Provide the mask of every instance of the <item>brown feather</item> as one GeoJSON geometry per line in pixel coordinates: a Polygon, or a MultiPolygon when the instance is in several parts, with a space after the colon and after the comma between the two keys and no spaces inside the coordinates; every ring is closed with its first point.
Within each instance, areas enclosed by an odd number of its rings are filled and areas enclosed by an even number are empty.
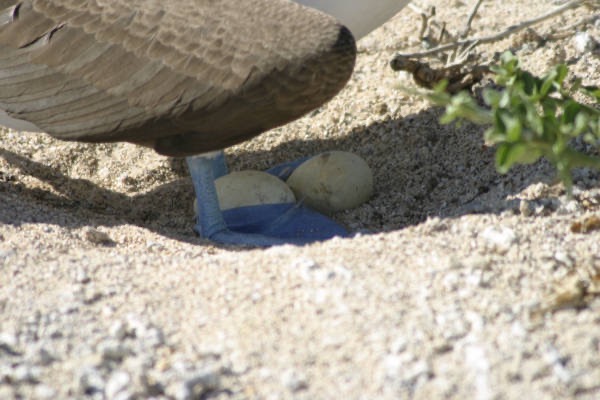
{"type": "Polygon", "coordinates": [[[92,142],[113,141],[128,141],[153,147],[160,153],[171,155],[188,155],[227,147],[297,118],[327,101],[337,93],[349,79],[354,63],[356,48],[351,34],[330,16],[285,0],[117,0],[100,2],[93,0],[30,0],[24,1],[0,1],[0,108],[13,117],[31,122],[57,138],[92,142]]]}

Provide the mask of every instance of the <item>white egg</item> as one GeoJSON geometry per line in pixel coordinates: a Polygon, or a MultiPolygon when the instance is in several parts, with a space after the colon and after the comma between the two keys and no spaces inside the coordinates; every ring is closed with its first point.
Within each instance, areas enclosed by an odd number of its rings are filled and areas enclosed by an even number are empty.
{"type": "Polygon", "coordinates": [[[373,192],[373,178],[372,171],[363,159],[351,153],[339,151],[332,151],[315,156],[299,166],[288,179],[287,183],[291,188],[299,201],[304,201],[308,206],[321,212],[329,213],[354,208],[369,200],[373,192]]]}
{"type": "Polygon", "coordinates": [[[270,174],[264,172],[251,170],[233,172],[214,180],[221,210],[226,210],[240,207],[265,204],[294,203],[296,201],[292,190],[281,180],[270,174]]]}

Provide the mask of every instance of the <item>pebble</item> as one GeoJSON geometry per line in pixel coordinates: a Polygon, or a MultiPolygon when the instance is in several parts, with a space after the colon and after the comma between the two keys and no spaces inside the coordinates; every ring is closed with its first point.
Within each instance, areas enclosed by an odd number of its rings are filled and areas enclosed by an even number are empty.
{"type": "Polygon", "coordinates": [[[7,261],[8,261],[8,259],[16,255],[16,253],[13,249],[0,247],[0,262],[3,263],[7,261]]]}
{"type": "Polygon", "coordinates": [[[406,383],[412,383],[422,379],[427,381],[432,375],[432,370],[430,365],[425,359],[420,359],[411,365],[403,371],[403,381],[406,383]]]}
{"type": "Polygon", "coordinates": [[[165,246],[163,244],[152,241],[147,241],[146,245],[149,250],[156,251],[160,251],[164,250],[165,246]]]}
{"type": "Polygon", "coordinates": [[[306,376],[302,373],[296,370],[292,369],[287,369],[289,370],[284,371],[281,377],[282,384],[289,390],[292,392],[297,392],[308,388],[308,382],[306,376]]]}
{"type": "Polygon", "coordinates": [[[398,337],[391,343],[390,347],[390,351],[392,354],[396,354],[404,352],[407,349],[408,343],[407,337],[401,336],[399,337],[398,337]]]}
{"type": "Polygon", "coordinates": [[[76,273],[75,280],[78,283],[85,284],[90,282],[90,278],[88,273],[86,269],[82,268],[78,268],[76,273]]]}
{"type": "Polygon", "coordinates": [[[522,216],[528,217],[534,215],[535,209],[531,201],[523,199],[522,199],[519,204],[519,210],[522,216]]]}
{"type": "Polygon", "coordinates": [[[78,382],[79,391],[83,394],[90,395],[96,393],[100,393],[104,392],[105,385],[105,381],[101,373],[98,369],[94,368],[85,368],[81,373],[79,377],[78,382]]]}
{"type": "Polygon", "coordinates": [[[0,332],[0,355],[2,351],[4,353],[11,355],[18,355],[19,353],[17,349],[18,340],[15,334],[4,332],[0,332]]]}
{"type": "Polygon", "coordinates": [[[178,400],[188,400],[204,398],[206,394],[219,388],[220,384],[220,379],[219,374],[214,371],[208,370],[201,370],[190,374],[182,381],[177,382],[174,386],[167,388],[167,394],[171,395],[178,400]]]}
{"type": "Polygon", "coordinates": [[[37,399],[44,400],[48,399],[48,400],[56,398],[57,394],[56,390],[53,388],[45,384],[40,384],[35,386],[34,393],[34,397],[37,399]]]}
{"type": "Polygon", "coordinates": [[[595,49],[597,45],[597,43],[591,35],[587,32],[578,32],[573,39],[573,45],[578,53],[583,53],[591,51],[595,49]]]}
{"type": "Polygon", "coordinates": [[[547,363],[552,367],[552,371],[557,378],[564,383],[569,384],[572,380],[572,375],[566,366],[567,362],[567,358],[563,357],[555,346],[549,343],[548,343],[544,349],[543,356],[547,363]]]}
{"type": "Polygon", "coordinates": [[[99,351],[104,361],[111,361],[120,362],[131,353],[131,350],[126,346],[118,341],[108,340],[99,344],[99,351]]]}
{"type": "Polygon", "coordinates": [[[559,263],[565,266],[566,268],[571,269],[575,266],[575,262],[572,256],[566,252],[562,250],[559,250],[554,253],[554,259],[559,263]]]}
{"type": "Polygon", "coordinates": [[[579,202],[575,200],[570,200],[568,201],[562,201],[557,210],[556,210],[558,215],[568,215],[577,213],[583,210],[583,208],[579,202]]]}
{"type": "Polygon", "coordinates": [[[27,353],[25,356],[25,358],[30,364],[43,366],[47,366],[53,363],[57,359],[48,349],[44,347],[32,346],[27,349],[27,353]]]}
{"type": "Polygon", "coordinates": [[[13,381],[21,383],[35,383],[39,381],[40,369],[26,364],[22,364],[17,366],[13,370],[11,377],[13,381]]]}
{"type": "Polygon", "coordinates": [[[123,399],[131,397],[130,393],[126,393],[126,390],[129,385],[131,381],[130,374],[124,371],[118,370],[112,373],[107,381],[105,389],[105,393],[108,399],[117,399],[115,398],[123,399]]]}
{"type": "Polygon", "coordinates": [[[479,236],[484,240],[490,249],[500,254],[505,254],[514,245],[518,244],[518,238],[515,232],[511,228],[505,227],[499,227],[489,226],[482,231],[479,236]]]}
{"type": "Polygon", "coordinates": [[[126,337],[127,333],[127,329],[125,323],[122,323],[124,322],[120,320],[116,321],[110,326],[109,330],[109,334],[116,339],[121,340],[122,340],[126,337]]]}
{"type": "Polygon", "coordinates": [[[91,243],[97,245],[110,245],[115,243],[106,232],[103,232],[93,228],[89,228],[85,230],[84,235],[85,239],[91,243]]]}

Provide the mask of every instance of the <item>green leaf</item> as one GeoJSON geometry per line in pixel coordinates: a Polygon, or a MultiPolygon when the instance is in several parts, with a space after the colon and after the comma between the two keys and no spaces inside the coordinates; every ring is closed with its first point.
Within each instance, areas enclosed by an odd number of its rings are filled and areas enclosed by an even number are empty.
{"type": "Polygon", "coordinates": [[[502,94],[498,91],[493,89],[485,89],[482,94],[485,104],[493,108],[497,108],[499,105],[501,98],[502,94]]]}
{"type": "Polygon", "coordinates": [[[504,113],[500,115],[500,117],[506,131],[506,141],[513,143],[521,140],[522,125],[520,120],[518,117],[514,116],[509,113],[504,113]]]}
{"type": "Polygon", "coordinates": [[[573,100],[568,98],[563,105],[563,112],[561,118],[561,123],[566,124],[573,124],[577,115],[581,109],[581,105],[573,100]]]}
{"type": "Polygon", "coordinates": [[[571,139],[580,135],[588,143],[600,149],[600,89],[596,87],[582,87],[580,80],[571,85],[564,84],[568,71],[566,65],[557,65],[541,78],[521,69],[518,60],[513,54],[506,52],[501,57],[499,65],[489,67],[495,75],[494,80],[501,89],[487,89],[483,91],[483,98],[488,108],[482,107],[468,94],[463,92],[452,97],[443,91],[443,85],[438,86],[434,92],[423,95],[437,104],[446,106],[446,111],[442,118],[445,123],[465,119],[481,124],[490,124],[484,133],[486,142],[497,145],[496,156],[496,168],[504,174],[515,164],[536,162],[541,157],[546,157],[552,164],[568,189],[572,184],[571,170],[576,167],[586,166],[600,169],[600,157],[585,154],[574,149],[571,144],[571,139]],[[591,98],[596,104],[581,103],[576,101],[575,94],[587,96],[588,103],[591,98]]]}
{"type": "Polygon", "coordinates": [[[544,129],[544,125],[543,118],[539,115],[538,110],[533,106],[535,105],[525,103],[526,110],[524,119],[527,127],[537,134],[537,136],[542,136],[544,129]]]}
{"type": "Polygon", "coordinates": [[[547,96],[551,89],[555,87],[556,81],[556,79],[558,75],[558,71],[554,70],[552,70],[544,79],[540,89],[540,95],[543,96],[547,96]]]}
{"type": "Polygon", "coordinates": [[[590,125],[590,119],[588,115],[584,112],[581,112],[576,115],[575,119],[574,128],[571,134],[574,137],[581,135],[583,132],[587,130],[589,125],[590,125]]]}
{"type": "Polygon", "coordinates": [[[556,73],[556,77],[555,79],[556,83],[557,83],[562,86],[566,77],[568,74],[568,69],[566,65],[564,64],[558,64],[555,68],[556,73]]]}
{"type": "Polygon", "coordinates": [[[524,164],[528,164],[536,162],[542,155],[540,151],[532,147],[525,143],[521,142],[522,143],[503,143],[499,145],[496,151],[496,164],[497,170],[501,173],[506,173],[515,164],[519,163],[524,164]]]}
{"type": "Polygon", "coordinates": [[[511,103],[511,96],[509,91],[505,90],[506,91],[501,92],[499,100],[498,107],[503,108],[509,108],[511,103]]]}
{"type": "Polygon", "coordinates": [[[581,88],[581,92],[582,92],[588,96],[593,98],[597,101],[595,102],[600,102],[600,88],[596,87],[588,86],[581,88]]]}
{"type": "Polygon", "coordinates": [[[524,93],[528,96],[537,96],[539,92],[538,87],[539,80],[532,75],[528,73],[524,72],[521,77],[521,80],[524,93]]]}

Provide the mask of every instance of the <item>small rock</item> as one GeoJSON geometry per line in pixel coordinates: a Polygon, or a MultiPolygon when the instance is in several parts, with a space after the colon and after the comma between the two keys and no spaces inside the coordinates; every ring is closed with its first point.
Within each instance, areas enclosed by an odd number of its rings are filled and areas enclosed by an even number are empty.
{"type": "Polygon", "coordinates": [[[127,335],[127,330],[125,324],[121,321],[116,321],[110,326],[109,330],[109,334],[116,339],[121,340],[123,340],[127,335]]]}
{"type": "Polygon", "coordinates": [[[18,343],[17,337],[13,334],[5,332],[0,332],[0,353],[5,353],[9,355],[18,355],[20,354],[17,349],[17,341],[18,343]]]}
{"type": "Polygon", "coordinates": [[[90,282],[90,279],[87,270],[86,270],[83,268],[79,268],[76,273],[75,280],[78,283],[85,284],[90,282]]]}
{"type": "Polygon", "coordinates": [[[600,216],[596,215],[592,215],[584,218],[583,220],[574,222],[570,228],[571,232],[576,233],[587,233],[596,230],[600,229],[600,216]]]}
{"type": "Polygon", "coordinates": [[[101,354],[103,360],[108,361],[113,361],[120,362],[131,353],[130,349],[121,343],[109,340],[104,342],[99,345],[99,350],[101,354]]]}
{"type": "Polygon", "coordinates": [[[56,398],[57,395],[57,391],[53,388],[47,385],[44,384],[40,384],[35,387],[34,392],[34,397],[37,399],[44,400],[48,399],[48,400],[56,398]]]}
{"type": "Polygon", "coordinates": [[[591,35],[587,32],[578,32],[573,39],[573,43],[574,47],[578,53],[582,53],[589,52],[595,49],[597,45],[597,43],[591,35]]]}
{"type": "Polygon", "coordinates": [[[81,301],[85,304],[87,305],[92,304],[98,301],[104,297],[104,296],[103,292],[96,288],[92,286],[93,287],[87,287],[87,290],[84,290],[81,297],[81,301]]]}
{"type": "Polygon", "coordinates": [[[425,360],[418,360],[402,372],[404,382],[415,382],[422,379],[427,380],[432,376],[432,370],[430,364],[425,360]]]}
{"type": "Polygon", "coordinates": [[[523,199],[522,199],[519,204],[519,210],[521,214],[522,215],[526,217],[532,216],[534,214],[535,210],[535,209],[531,201],[523,199]]]}
{"type": "Polygon", "coordinates": [[[548,343],[545,350],[543,354],[544,358],[548,364],[552,367],[552,371],[557,378],[562,382],[566,384],[570,383],[573,379],[573,375],[566,366],[568,358],[561,355],[556,347],[552,344],[548,343]]]}
{"type": "Polygon", "coordinates": [[[565,215],[574,214],[578,212],[582,211],[583,208],[579,202],[575,200],[568,200],[570,201],[566,201],[562,202],[557,210],[557,214],[561,215],[565,215]]]}
{"type": "Polygon", "coordinates": [[[37,365],[47,366],[53,363],[57,358],[50,353],[45,347],[35,347],[29,347],[25,358],[29,363],[37,365]]]}
{"type": "Polygon", "coordinates": [[[154,327],[149,327],[146,331],[143,337],[145,345],[149,347],[155,348],[160,346],[165,343],[164,335],[162,331],[158,328],[154,327]]]}
{"type": "Polygon", "coordinates": [[[547,310],[556,311],[573,308],[578,309],[587,305],[586,296],[588,283],[580,278],[577,274],[572,274],[559,281],[554,289],[555,292],[549,300],[547,310]]]}
{"type": "Polygon", "coordinates": [[[402,336],[396,338],[391,344],[390,348],[390,352],[393,354],[398,354],[404,352],[407,348],[408,344],[406,338],[402,336]]]}
{"type": "Polygon", "coordinates": [[[388,379],[394,380],[398,377],[401,372],[404,365],[404,361],[403,357],[393,354],[395,355],[389,355],[384,358],[382,362],[382,365],[385,376],[388,379]]]}
{"type": "Polygon", "coordinates": [[[566,252],[561,250],[554,252],[554,258],[555,260],[569,269],[573,268],[575,264],[575,262],[572,256],[566,252]]]}
{"type": "Polygon", "coordinates": [[[108,399],[114,399],[118,397],[119,399],[131,397],[129,394],[125,392],[131,382],[131,378],[128,372],[118,370],[112,373],[107,381],[105,389],[105,393],[108,399]]]}
{"type": "Polygon", "coordinates": [[[177,386],[171,394],[174,397],[178,400],[189,400],[203,398],[206,394],[219,388],[220,384],[220,377],[216,371],[200,371],[191,375],[177,386]]]}
{"type": "Polygon", "coordinates": [[[511,228],[503,227],[487,227],[480,233],[480,237],[486,242],[491,249],[501,254],[505,253],[514,245],[518,243],[518,239],[516,233],[511,228]]]}
{"type": "Polygon", "coordinates": [[[126,324],[127,336],[136,337],[143,337],[148,329],[148,324],[143,321],[138,315],[132,314],[128,314],[126,320],[126,324]]]}
{"type": "Polygon", "coordinates": [[[0,263],[1,263],[16,255],[16,251],[10,248],[0,247],[0,263]]]}
{"type": "Polygon", "coordinates": [[[84,394],[89,395],[96,393],[100,393],[104,392],[105,383],[104,379],[99,371],[95,368],[88,368],[83,371],[79,377],[78,381],[78,385],[80,392],[84,394]]]}
{"type": "Polygon", "coordinates": [[[292,392],[297,392],[308,388],[308,384],[307,379],[304,374],[292,369],[289,369],[284,372],[281,377],[282,384],[289,390],[292,392]]]}
{"type": "Polygon", "coordinates": [[[380,115],[384,115],[388,113],[389,109],[389,108],[387,104],[388,103],[382,102],[377,105],[377,113],[380,115]]]}
{"type": "Polygon", "coordinates": [[[445,274],[442,279],[442,284],[445,290],[449,292],[453,292],[459,289],[461,285],[462,280],[460,274],[454,272],[450,272],[450,273],[445,274]]]}
{"type": "Polygon", "coordinates": [[[93,244],[98,245],[112,245],[115,243],[106,232],[103,232],[93,228],[88,228],[84,234],[86,240],[93,244]]]}
{"type": "Polygon", "coordinates": [[[35,383],[39,382],[40,369],[36,368],[28,365],[22,364],[14,368],[12,374],[12,378],[15,382],[24,383],[35,383]]]}
{"type": "Polygon", "coordinates": [[[440,339],[442,340],[435,341],[432,346],[434,354],[444,354],[449,352],[453,350],[454,346],[452,343],[445,339],[440,339]]]}
{"type": "Polygon", "coordinates": [[[164,247],[162,244],[155,242],[151,241],[147,241],[146,245],[149,250],[158,251],[160,251],[164,249],[164,247]]]}

